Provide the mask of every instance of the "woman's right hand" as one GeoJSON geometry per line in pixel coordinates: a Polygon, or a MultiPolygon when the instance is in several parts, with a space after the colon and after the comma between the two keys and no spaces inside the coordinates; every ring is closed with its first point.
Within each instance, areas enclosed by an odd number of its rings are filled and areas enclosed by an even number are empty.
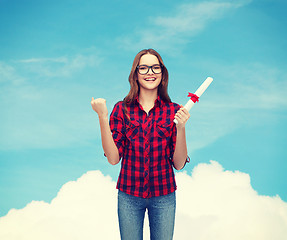
{"type": "Polygon", "coordinates": [[[108,117],[108,112],[106,104],[106,100],[102,98],[93,99],[95,98],[93,97],[92,96],[91,105],[92,107],[95,112],[97,112],[98,116],[101,117],[108,117]]]}

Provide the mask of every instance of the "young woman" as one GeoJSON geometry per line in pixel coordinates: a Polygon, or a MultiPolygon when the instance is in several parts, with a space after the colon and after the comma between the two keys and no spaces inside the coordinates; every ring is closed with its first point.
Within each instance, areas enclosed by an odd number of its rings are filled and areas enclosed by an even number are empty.
{"type": "Polygon", "coordinates": [[[160,55],[154,49],[146,49],[139,52],[134,60],[129,78],[130,91],[126,97],[115,105],[109,121],[105,98],[92,99],[91,103],[92,107],[98,114],[100,125],[103,150],[109,162],[114,165],[121,161],[121,169],[117,184],[118,194],[118,214],[121,239],[126,240],[138,240],[143,239],[143,226],[145,211],[148,210],[151,240],[168,240],[173,238],[176,200],[175,195],[176,185],[174,176],[173,167],[178,170],[183,168],[188,159],[185,132],[185,125],[190,116],[187,110],[178,104],[172,103],[167,92],[168,82],[168,72],[160,55]],[[174,117],[178,122],[177,126],[173,122],[174,117]]]}

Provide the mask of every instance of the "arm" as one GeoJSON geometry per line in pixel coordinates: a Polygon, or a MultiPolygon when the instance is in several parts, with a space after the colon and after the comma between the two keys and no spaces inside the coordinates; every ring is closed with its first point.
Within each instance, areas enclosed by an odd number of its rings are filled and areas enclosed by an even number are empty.
{"type": "Polygon", "coordinates": [[[119,154],[118,149],[113,139],[109,124],[108,113],[108,111],[106,105],[106,100],[100,98],[96,99],[92,98],[91,104],[94,111],[96,111],[98,115],[99,119],[101,134],[102,146],[109,163],[113,165],[117,164],[119,161],[119,154]]]}
{"type": "Polygon", "coordinates": [[[178,111],[175,116],[175,118],[178,122],[179,123],[175,126],[177,127],[176,144],[173,159],[175,169],[179,170],[183,168],[186,162],[187,156],[188,158],[187,152],[187,148],[185,130],[185,125],[190,116],[190,115],[186,109],[181,106],[181,107],[178,111]]]}

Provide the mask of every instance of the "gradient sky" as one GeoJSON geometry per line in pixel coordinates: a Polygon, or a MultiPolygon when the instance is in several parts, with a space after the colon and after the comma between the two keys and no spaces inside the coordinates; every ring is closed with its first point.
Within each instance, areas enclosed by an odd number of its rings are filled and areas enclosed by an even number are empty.
{"type": "Polygon", "coordinates": [[[191,117],[186,127],[189,156],[191,161],[184,170],[190,172],[197,164],[214,160],[220,163],[227,170],[244,172],[250,175],[252,187],[260,194],[271,196],[279,195],[282,200],[287,201],[286,182],[287,160],[286,156],[287,130],[287,49],[286,14],[287,4],[285,0],[191,1],[131,1],[53,0],[47,1],[25,0],[0,0],[0,201],[0,216],[4,216],[12,208],[22,208],[33,200],[52,201],[63,184],[79,177],[89,170],[99,170],[116,180],[121,166],[109,166],[102,153],[97,115],[92,110],[90,104],[91,96],[106,98],[109,112],[117,101],[123,99],[129,90],[128,77],[134,56],[143,48],[154,48],[161,54],[170,74],[169,93],[174,102],[186,104],[188,91],[193,93],[209,75],[215,80],[191,112],[191,117]]]}

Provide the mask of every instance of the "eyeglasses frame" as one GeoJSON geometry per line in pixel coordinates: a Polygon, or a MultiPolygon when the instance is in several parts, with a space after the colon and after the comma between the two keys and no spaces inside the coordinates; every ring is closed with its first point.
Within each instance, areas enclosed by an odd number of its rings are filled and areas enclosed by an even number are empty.
{"type": "Polygon", "coordinates": [[[154,74],[158,74],[162,73],[162,66],[163,68],[162,64],[155,64],[151,66],[150,66],[143,64],[144,65],[139,65],[135,68],[137,68],[137,72],[142,75],[144,75],[148,73],[150,69],[151,69],[154,74]],[[142,67],[140,66],[144,66],[148,68],[147,72],[145,73],[144,74],[139,72],[139,67],[142,67]],[[160,66],[161,70],[161,72],[159,73],[155,73],[153,69],[154,66],[160,66]]]}

